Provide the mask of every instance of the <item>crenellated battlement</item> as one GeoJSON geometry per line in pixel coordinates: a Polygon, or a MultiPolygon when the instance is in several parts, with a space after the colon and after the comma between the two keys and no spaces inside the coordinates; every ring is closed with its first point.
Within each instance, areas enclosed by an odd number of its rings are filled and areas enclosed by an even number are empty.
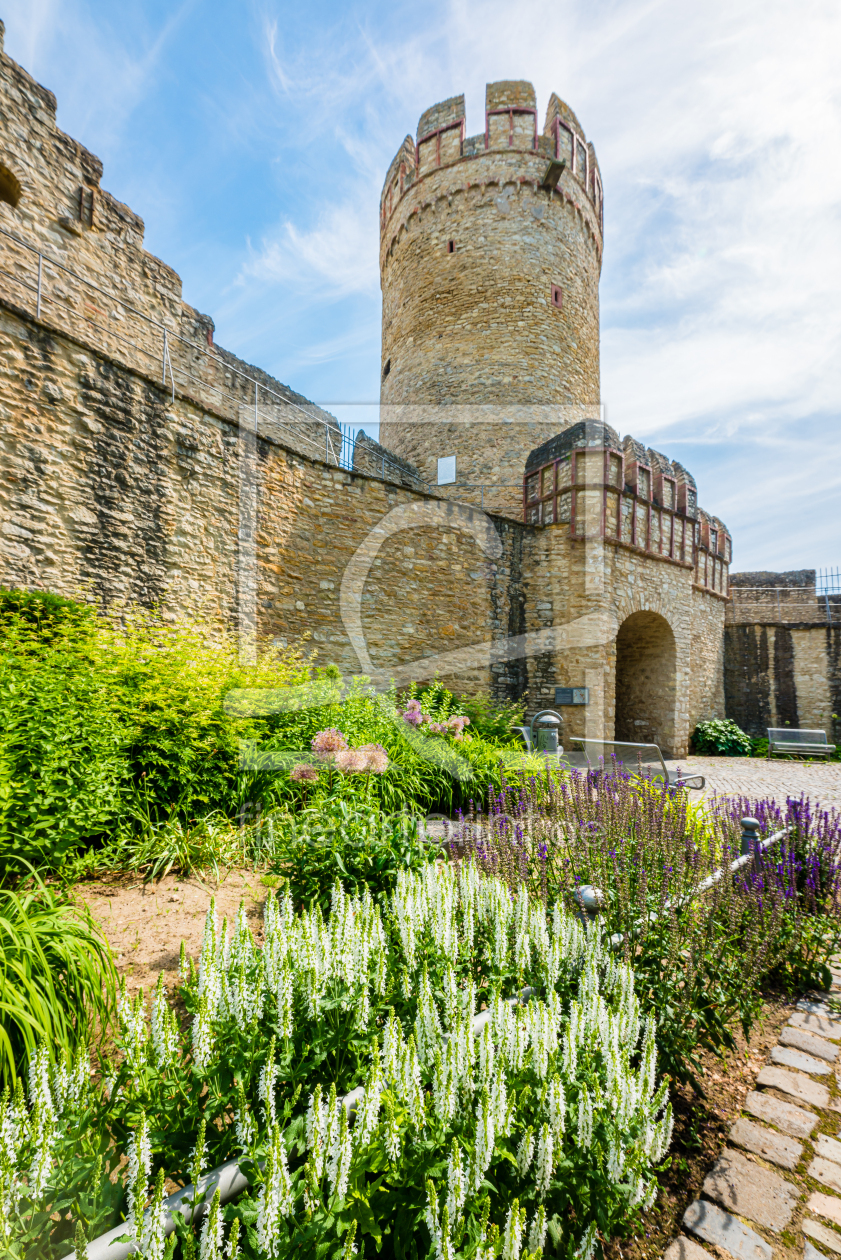
{"type": "Polygon", "coordinates": [[[587,420],[576,423],[532,451],[526,462],[523,483],[523,519],[528,526],[566,526],[572,539],[597,538],[644,553],[651,558],[670,561],[694,569],[694,584],[708,593],[727,596],[729,566],[732,556],[732,540],[723,522],[698,507],[695,481],[682,465],[627,435],[621,443],[617,431],[601,420],[587,420]]]}
{"type": "MultiPolygon", "coordinates": [[[[549,100],[542,132],[538,131],[538,114],[534,89],[528,81],[503,81],[486,85],[484,132],[467,138],[465,100],[462,94],[430,106],[419,118],[415,139],[407,135],[388,170],[380,199],[380,233],[392,239],[397,226],[391,223],[405,196],[412,190],[423,199],[437,196],[419,188],[428,176],[462,162],[496,164],[500,154],[518,154],[520,170],[514,177],[532,183],[549,195],[573,202],[576,189],[584,194],[594,215],[599,238],[603,223],[603,188],[594,146],[587,141],[576,115],[554,92],[549,100]]],[[[463,181],[468,188],[477,182],[488,182],[487,175],[469,173],[463,181]]]]}

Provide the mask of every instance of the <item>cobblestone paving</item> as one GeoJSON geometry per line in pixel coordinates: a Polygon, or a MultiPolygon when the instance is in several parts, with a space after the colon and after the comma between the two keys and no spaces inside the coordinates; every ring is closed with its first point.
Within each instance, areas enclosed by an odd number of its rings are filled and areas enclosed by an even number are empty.
{"type": "Polygon", "coordinates": [[[706,777],[705,797],[724,797],[747,796],[753,798],[772,798],[781,803],[789,796],[808,795],[812,802],[841,809],[841,763],[773,760],[747,758],[690,756],[678,761],[670,761],[665,764],[670,768],[702,774],[706,777]]]}
{"type": "MultiPolygon", "coordinates": [[[[796,1256],[808,1260],[827,1260],[841,1255],[841,1179],[841,1133],[841,1066],[838,1061],[841,1019],[825,1000],[803,1000],[790,1018],[757,1081],[757,1088],[745,1099],[744,1114],[732,1127],[727,1147],[704,1181],[701,1197],[686,1208],[682,1232],[665,1251],[664,1260],[706,1260],[711,1253],[740,1260],[780,1260],[796,1256]],[[797,1061],[792,1061],[792,1046],[796,1046],[797,1061]]],[[[836,960],[833,972],[833,997],[841,995],[841,960],[836,960]]]]}

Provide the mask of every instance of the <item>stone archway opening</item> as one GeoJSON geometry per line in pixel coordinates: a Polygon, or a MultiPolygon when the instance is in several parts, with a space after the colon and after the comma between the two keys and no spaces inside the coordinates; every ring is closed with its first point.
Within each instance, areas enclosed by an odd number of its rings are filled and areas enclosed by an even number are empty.
{"type": "Polygon", "coordinates": [[[647,610],[631,614],[620,626],[616,641],[615,707],[615,740],[627,742],[657,743],[665,756],[672,755],[675,743],[676,711],[676,648],[674,634],[667,620],[659,614],[647,610]]]}

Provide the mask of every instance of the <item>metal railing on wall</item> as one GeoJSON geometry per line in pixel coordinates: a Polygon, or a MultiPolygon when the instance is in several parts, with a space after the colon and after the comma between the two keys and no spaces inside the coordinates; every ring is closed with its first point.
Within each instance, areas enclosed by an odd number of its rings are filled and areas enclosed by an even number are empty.
{"type": "MultiPolygon", "coordinates": [[[[138,309],[135,304],[107,290],[7,230],[0,228],[0,241],[8,254],[14,246],[32,260],[31,271],[15,274],[0,266],[0,275],[33,297],[35,318],[60,333],[82,328],[87,342],[110,357],[117,357],[128,367],[160,381],[162,388],[170,388],[173,403],[177,389],[200,406],[210,405],[241,425],[244,411],[253,407],[255,431],[262,420],[268,430],[279,429],[317,458],[339,466],[341,461],[341,434],[337,423],[326,420],[315,404],[302,405],[240,369],[199,341],[183,337],[176,329],[138,309]],[[103,313],[86,298],[89,292],[113,305],[107,326],[94,316],[103,313]],[[295,419],[267,411],[268,406],[300,413],[295,419]],[[240,392],[234,393],[216,378],[229,376],[240,392]],[[47,320],[51,309],[60,310],[65,318],[59,323],[47,320]],[[199,376],[185,360],[189,360],[204,373],[199,376]],[[129,325],[125,330],[112,326],[114,322],[129,325]],[[316,433],[306,432],[315,425],[316,433]]],[[[176,298],[179,310],[172,318],[180,323],[181,300],[176,298]]],[[[166,301],[158,290],[158,300],[166,301]]]]}
{"type": "Polygon", "coordinates": [[[484,507],[485,493],[513,487],[502,483],[462,483],[439,488],[381,449],[367,450],[355,467],[356,444],[363,430],[339,424],[314,403],[298,403],[232,363],[211,344],[180,335],[182,298],[155,287],[154,298],[164,309],[170,303],[170,325],[138,308],[145,298],[137,291],[130,300],[106,289],[12,232],[0,227],[0,240],[7,265],[0,266],[0,276],[30,298],[36,320],[55,333],[74,336],[81,342],[157,382],[175,398],[177,392],[197,406],[212,408],[240,426],[246,425],[261,436],[270,436],[315,460],[439,496],[450,488],[473,491],[480,503],[466,505],[484,507]]]}

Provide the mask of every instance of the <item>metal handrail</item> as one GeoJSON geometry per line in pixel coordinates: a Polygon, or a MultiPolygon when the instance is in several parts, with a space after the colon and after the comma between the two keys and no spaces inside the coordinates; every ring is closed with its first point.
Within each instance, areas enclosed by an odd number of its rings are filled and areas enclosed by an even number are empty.
{"type": "MultiPolygon", "coordinates": [[[[169,343],[175,340],[193,352],[200,351],[215,366],[224,372],[229,371],[254,387],[256,399],[258,391],[299,412],[311,422],[321,423],[330,434],[335,427],[293,400],[284,396],[261,381],[229,363],[200,343],[184,338],[174,329],[138,309],[117,294],[108,291],[4,228],[0,228],[0,234],[34,255],[38,258],[38,280],[36,286],[2,269],[0,273],[19,286],[36,294],[36,317],[40,322],[43,297],[43,262],[63,272],[74,280],[105,297],[161,333],[163,342],[162,369],[164,374],[168,366],[172,374],[172,364],[168,352],[169,343]]],[[[157,359],[151,352],[114,329],[104,327],[88,316],[83,316],[86,322],[106,335],[124,343],[140,354],[157,359]]],[[[217,384],[201,380],[186,368],[178,365],[179,373],[241,407],[244,401],[229,393],[217,384]]],[[[51,293],[48,300],[72,311],[73,306],[51,293]]],[[[273,423],[286,424],[291,422],[272,420],[273,423]]]]}
{"type": "MultiPolygon", "coordinates": [[[[0,228],[0,234],[38,258],[37,284],[0,267],[0,275],[36,296],[36,319],[42,323],[42,304],[45,299],[71,312],[92,328],[129,348],[136,354],[161,364],[161,383],[165,387],[168,373],[174,402],[176,389],[175,373],[203,389],[212,391],[222,400],[232,404],[238,413],[247,404],[244,399],[230,393],[220,384],[204,380],[194,374],[187,365],[173,363],[170,349],[172,342],[178,342],[192,353],[201,352],[212,365],[223,373],[229,372],[254,389],[255,433],[258,429],[259,399],[268,398],[297,411],[309,422],[322,424],[325,432],[325,448],[294,425],[293,420],[263,415],[264,422],[283,428],[292,427],[296,441],[312,449],[314,457],[353,471],[352,459],[353,449],[359,430],[352,437],[300,404],[273,389],[257,378],[228,362],[209,347],[183,337],[173,328],[139,309],[124,298],[107,290],[5,228],[0,228]],[[160,356],[113,328],[105,327],[89,316],[78,313],[71,304],[55,294],[45,295],[43,284],[44,262],[120,307],[161,335],[162,351],[160,356]]],[[[386,466],[403,480],[407,470],[383,455],[381,479],[386,481],[386,466]]],[[[421,477],[411,477],[428,493],[435,489],[421,477]]],[[[317,404],[309,403],[317,411],[317,404]]]]}
{"type": "MultiPolygon", "coordinates": [[[[787,836],[791,830],[791,823],[761,842],[758,838],[760,823],[757,819],[743,817],[741,821],[740,856],[728,865],[717,869],[704,879],[692,893],[664,904],[664,911],[683,908],[718,883],[725,873],[734,873],[754,860],[759,853],[763,852],[776,842],[787,836]]],[[[591,885],[583,885],[575,894],[575,899],[592,922],[606,903],[605,893],[591,885]]],[[[624,945],[625,934],[617,932],[608,937],[608,945],[616,951],[624,945]]],[[[639,934],[640,928],[636,927],[631,933],[632,938],[639,934]]],[[[655,920],[662,916],[654,915],[655,920]]]]}

